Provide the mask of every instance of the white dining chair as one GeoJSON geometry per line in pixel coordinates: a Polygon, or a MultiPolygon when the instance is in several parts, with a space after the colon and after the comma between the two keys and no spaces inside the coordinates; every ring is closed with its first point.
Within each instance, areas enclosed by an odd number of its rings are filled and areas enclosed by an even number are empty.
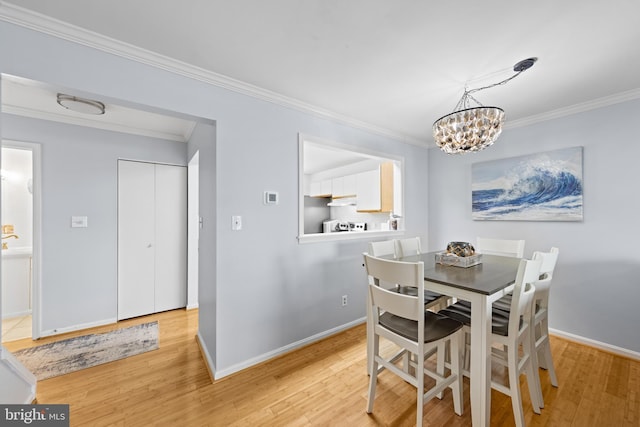
{"type": "Polygon", "coordinates": [[[478,253],[491,255],[508,256],[522,258],[524,255],[525,240],[518,240],[498,239],[479,237],[477,236],[475,248],[478,253]]]}
{"type": "MultiPolygon", "coordinates": [[[[534,299],[534,306],[532,324],[534,325],[533,330],[534,334],[532,338],[535,351],[535,363],[538,368],[548,370],[552,386],[558,387],[558,381],[553,362],[549,340],[548,319],[548,304],[551,284],[559,252],[558,248],[552,247],[549,252],[545,252],[535,251],[532,258],[542,260],[539,279],[534,283],[536,289],[534,299]]],[[[512,295],[508,294],[493,304],[494,311],[501,311],[508,315],[511,305],[512,295]]],[[[539,391],[540,406],[544,408],[544,402],[541,387],[539,391]]]]}
{"type": "Polygon", "coordinates": [[[395,240],[396,249],[396,253],[398,258],[408,256],[417,255],[422,253],[421,246],[421,240],[419,236],[409,238],[399,239],[395,240]]]}
{"type": "MultiPolygon", "coordinates": [[[[491,255],[504,256],[522,258],[524,255],[525,240],[494,239],[490,238],[477,237],[475,249],[477,253],[491,255]]],[[[470,313],[470,303],[467,301],[460,301],[456,303],[456,307],[466,306],[466,310],[470,313]]],[[[464,366],[467,370],[470,364],[469,353],[465,351],[464,362],[464,366]]],[[[509,293],[505,299],[505,311],[507,311],[511,301],[510,298],[512,293],[509,293]]],[[[470,343],[470,338],[469,334],[465,334],[465,343],[470,343]]]]}
{"type": "Polygon", "coordinates": [[[397,259],[396,243],[394,239],[389,240],[380,241],[372,242],[368,242],[368,253],[372,256],[379,257],[390,256],[397,259]]]}
{"type": "MultiPolygon", "coordinates": [[[[376,257],[392,257],[396,259],[402,256],[402,244],[396,239],[382,241],[372,242],[368,242],[369,255],[376,257]]],[[[434,310],[446,306],[448,299],[449,298],[440,294],[425,290],[424,294],[425,302],[425,308],[434,310]]],[[[404,239],[408,254],[405,256],[420,254],[420,237],[404,239]]],[[[404,287],[396,284],[395,290],[400,293],[414,296],[417,295],[417,289],[413,287],[404,287]]]]}
{"type": "MultiPolygon", "coordinates": [[[[375,257],[389,257],[394,259],[398,257],[398,246],[396,239],[382,241],[368,242],[368,254],[375,257]]],[[[448,298],[433,292],[426,290],[424,292],[424,305],[425,309],[435,311],[447,305],[448,298]]],[[[397,283],[390,283],[384,282],[380,284],[386,288],[402,294],[413,296],[418,296],[418,288],[403,286],[397,283]]],[[[372,360],[372,349],[368,345],[367,350],[368,359],[367,366],[367,373],[373,361],[372,360]]],[[[367,317],[371,314],[367,312],[367,317]]]]}
{"type": "MultiPolygon", "coordinates": [[[[395,239],[396,254],[396,258],[418,255],[422,253],[421,242],[421,238],[418,236],[402,239],[395,239]]],[[[425,299],[429,301],[428,308],[436,311],[449,305],[452,299],[448,296],[426,290],[425,293],[425,299]]]]}
{"type": "MultiPolygon", "coordinates": [[[[407,287],[417,287],[419,296],[424,290],[424,262],[403,262],[378,258],[363,254],[369,282],[368,287],[368,304],[371,315],[368,319],[370,333],[367,338],[373,350],[373,361],[369,373],[370,377],[368,394],[367,413],[372,413],[375,398],[378,374],[386,369],[402,378],[417,389],[417,425],[422,427],[424,404],[434,397],[439,396],[448,388],[452,389],[455,414],[462,415],[463,410],[462,387],[462,377],[460,371],[460,352],[462,323],[442,315],[424,310],[422,299],[415,296],[404,295],[385,289],[379,285],[380,281],[397,283],[407,287]],[[380,336],[400,346],[400,351],[389,358],[384,357],[380,352],[380,336]],[[444,361],[447,343],[450,351],[449,356],[451,361],[449,374],[445,376],[444,361]],[[433,354],[437,357],[435,370],[425,368],[425,359],[433,354]],[[425,390],[425,375],[435,379],[435,384],[429,390],[425,390]],[[396,364],[402,359],[402,367],[396,364]],[[411,364],[412,370],[404,364],[411,364]]],[[[384,404],[389,404],[388,399],[384,404]]]]}
{"type": "Polygon", "coordinates": [[[551,284],[560,249],[552,247],[549,253],[539,252],[534,252],[534,259],[541,258],[542,263],[540,280],[536,282],[535,306],[534,318],[535,346],[539,367],[548,370],[550,377],[551,383],[554,387],[558,387],[558,382],[553,362],[549,340],[548,319],[548,306],[551,284]]]}
{"type": "MultiPolygon", "coordinates": [[[[539,376],[537,370],[535,352],[532,337],[533,331],[532,318],[533,304],[535,292],[535,283],[539,278],[542,259],[528,260],[522,258],[518,269],[509,313],[506,318],[503,312],[492,312],[492,341],[501,347],[491,346],[492,360],[508,368],[508,385],[492,380],[491,384],[492,388],[511,397],[516,427],[525,427],[523,408],[519,378],[522,373],[526,374],[532,408],[536,414],[540,414],[541,402],[539,392],[539,376]]],[[[467,306],[457,303],[439,312],[465,323],[465,331],[469,332],[471,323],[471,314],[467,306]]]]}

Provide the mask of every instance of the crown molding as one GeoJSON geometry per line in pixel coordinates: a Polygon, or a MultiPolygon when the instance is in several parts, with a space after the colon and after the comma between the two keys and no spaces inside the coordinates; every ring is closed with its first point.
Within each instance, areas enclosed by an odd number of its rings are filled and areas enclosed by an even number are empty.
{"type": "Polygon", "coordinates": [[[402,133],[378,126],[347,116],[247,83],[150,51],[138,47],[56,19],[6,2],[0,2],[0,20],[14,24],[55,37],[99,50],[176,74],[282,106],[346,124],[360,129],[415,145],[425,147],[427,140],[418,139],[402,133]]]}
{"type": "Polygon", "coordinates": [[[640,98],[640,88],[608,96],[562,108],[516,120],[506,122],[504,128],[509,129],[527,126],[538,123],[588,111],[616,104],[633,100],[640,98]]]}

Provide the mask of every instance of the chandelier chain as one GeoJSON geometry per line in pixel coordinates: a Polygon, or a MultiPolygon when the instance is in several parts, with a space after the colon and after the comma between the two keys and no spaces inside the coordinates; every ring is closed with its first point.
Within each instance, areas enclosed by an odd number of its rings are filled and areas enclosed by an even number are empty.
{"type": "Polygon", "coordinates": [[[524,70],[523,70],[515,73],[515,74],[504,80],[493,84],[478,88],[469,90],[466,90],[466,93],[473,93],[487,89],[495,87],[501,85],[503,85],[520,75],[524,70]]]}
{"type": "Polygon", "coordinates": [[[496,83],[482,87],[473,89],[468,89],[466,86],[464,92],[461,98],[456,105],[454,111],[461,111],[459,110],[470,108],[469,100],[473,101],[479,106],[484,106],[474,97],[470,94],[474,93],[501,85],[504,85],[521,74],[525,70],[522,70],[517,72],[513,75],[506,79],[496,83]]]}

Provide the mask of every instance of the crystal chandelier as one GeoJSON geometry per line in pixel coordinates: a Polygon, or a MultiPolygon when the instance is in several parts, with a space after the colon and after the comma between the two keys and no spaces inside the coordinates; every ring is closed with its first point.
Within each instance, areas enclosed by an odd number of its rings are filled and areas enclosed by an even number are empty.
{"type": "Polygon", "coordinates": [[[454,154],[479,151],[493,144],[501,133],[504,120],[504,110],[498,107],[484,106],[472,96],[473,93],[500,85],[503,85],[531,67],[538,60],[534,57],[519,62],[513,67],[514,75],[500,82],[483,87],[469,90],[467,87],[452,113],[446,115],[435,121],[433,125],[433,135],[436,143],[440,149],[448,154],[454,154]],[[477,106],[471,106],[471,102],[477,104],[477,106]]]}

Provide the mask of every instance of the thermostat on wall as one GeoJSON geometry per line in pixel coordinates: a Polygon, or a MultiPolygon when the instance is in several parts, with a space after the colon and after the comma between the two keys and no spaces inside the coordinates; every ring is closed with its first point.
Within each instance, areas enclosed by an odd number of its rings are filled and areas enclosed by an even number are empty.
{"type": "Polygon", "coordinates": [[[276,192],[265,191],[264,194],[264,204],[269,205],[277,205],[278,203],[278,193],[276,192]]]}

